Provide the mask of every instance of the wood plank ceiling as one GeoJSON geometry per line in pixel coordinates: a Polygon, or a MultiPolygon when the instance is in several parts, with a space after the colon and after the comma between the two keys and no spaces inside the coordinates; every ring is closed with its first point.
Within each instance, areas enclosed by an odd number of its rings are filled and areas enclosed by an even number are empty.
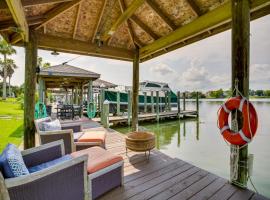
{"type": "MultiPolygon", "coordinates": [[[[0,3],[0,32],[3,37],[15,45],[22,45],[21,40],[28,36],[20,34],[25,31],[23,19],[19,20],[15,20],[14,15],[23,11],[25,20],[29,27],[37,31],[39,40],[38,41],[39,48],[88,55],[132,61],[134,54],[134,50],[136,47],[140,48],[140,60],[144,61],[210,36],[230,28],[230,0],[21,0],[21,10],[14,13],[12,5],[9,5],[10,0],[2,0],[0,3]],[[204,20],[208,21],[214,14],[218,14],[209,23],[204,23],[205,26],[194,28],[193,24],[200,23],[204,20]]],[[[266,0],[253,0],[251,5],[252,9],[251,17],[254,19],[270,13],[270,1],[266,0]]]]}

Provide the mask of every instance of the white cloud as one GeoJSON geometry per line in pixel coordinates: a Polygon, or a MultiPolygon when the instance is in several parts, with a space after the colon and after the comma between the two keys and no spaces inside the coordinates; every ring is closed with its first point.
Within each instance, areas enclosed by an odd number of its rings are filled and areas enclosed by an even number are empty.
{"type": "Polygon", "coordinates": [[[174,71],[176,70],[174,70],[169,66],[166,64],[162,64],[164,63],[160,64],[154,65],[150,67],[150,72],[154,73],[160,76],[164,76],[171,75],[176,72],[174,71]]]}
{"type": "Polygon", "coordinates": [[[213,74],[209,69],[209,67],[202,66],[200,60],[196,58],[190,61],[190,67],[189,67],[181,74],[180,74],[176,80],[176,83],[179,88],[183,88],[185,90],[198,90],[217,89],[223,87],[227,88],[228,86],[229,88],[229,78],[225,75],[227,74],[213,74]]]}

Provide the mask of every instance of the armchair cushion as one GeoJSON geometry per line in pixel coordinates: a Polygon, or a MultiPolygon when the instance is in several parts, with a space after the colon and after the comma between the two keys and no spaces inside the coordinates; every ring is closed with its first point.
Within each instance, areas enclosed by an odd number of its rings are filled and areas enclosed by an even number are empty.
{"type": "Polygon", "coordinates": [[[96,142],[105,143],[106,133],[103,131],[84,131],[84,133],[78,140],[78,142],[96,142]]]}
{"type": "Polygon", "coordinates": [[[4,177],[7,178],[19,177],[20,176],[29,174],[29,172],[25,164],[20,151],[19,150],[16,146],[12,144],[8,144],[4,150],[0,157],[0,164],[4,177]]]}
{"type": "Polygon", "coordinates": [[[74,159],[83,155],[88,155],[87,172],[90,174],[98,171],[114,164],[123,160],[123,159],[121,156],[112,154],[112,153],[100,147],[92,147],[87,149],[86,149],[71,153],[71,155],[74,159]]]}
{"type": "Polygon", "coordinates": [[[56,120],[49,122],[43,122],[43,125],[44,131],[55,131],[62,130],[61,127],[60,121],[57,119],[56,120]]]}
{"type": "Polygon", "coordinates": [[[66,156],[63,156],[59,158],[43,163],[32,167],[28,168],[29,172],[32,173],[43,170],[44,169],[54,166],[65,161],[70,160],[73,158],[69,155],[64,155],[66,156]]]}

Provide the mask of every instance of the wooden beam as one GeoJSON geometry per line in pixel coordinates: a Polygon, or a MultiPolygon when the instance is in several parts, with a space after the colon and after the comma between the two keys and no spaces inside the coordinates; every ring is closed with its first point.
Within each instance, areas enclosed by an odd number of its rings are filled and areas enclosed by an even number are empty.
{"type": "Polygon", "coordinates": [[[24,149],[27,149],[35,146],[35,131],[34,122],[35,100],[36,78],[37,56],[37,40],[35,30],[31,29],[30,28],[29,41],[25,43],[25,75],[24,96],[24,149]]]}
{"type": "MultiPolygon", "coordinates": [[[[244,97],[248,99],[249,95],[249,74],[250,52],[250,2],[243,0],[232,0],[232,33],[231,31],[232,37],[232,84],[232,88],[237,88],[241,93],[244,97]]],[[[243,188],[247,188],[248,174],[248,145],[239,149],[239,153],[237,162],[238,168],[237,174],[237,178],[232,180],[231,179],[232,183],[243,188]]],[[[232,116],[232,121],[236,119],[238,124],[238,127],[232,127],[233,131],[237,132],[240,130],[237,128],[243,126],[242,117],[238,115],[234,112],[232,116]]],[[[238,96],[237,92],[238,91],[234,90],[233,96],[238,96]]],[[[231,146],[231,155],[235,150],[231,146]]],[[[236,167],[231,165],[231,169],[236,167]]]]}
{"type": "Polygon", "coordinates": [[[71,1],[73,0],[22,0],[22,5],[26,7],[37,5],[51,4],[58,3],[62,3],[71,1]]]}
{"type": "Polygon", "coordinates": [[[79,17],[80,17],[81,3],[79,3],[77,7],[78,7],[77,10],[76,20],[75,23],[73,31],[73,39],[75,39],[76,34],[78,25],[79,17]]]}
{"type": "Polygon", "coordinates": [[[67,39],[59,37],[45,35],[43,34],[39,34],[38,37],[38,44],[39,48],[49,50],[55,50],[63,52],[78,54],[85,55],[89,55],[93,56],[109,58],[123,60],[132,61],[134,53],[132,51],[125,49],[113,47],[103,46],[99,48],[96,44],[90,44],[87,42],[71,39],[67,39]]]}
{"type": "Polygon", "coordinates": [[[166,15],[160,8],[153,0],[146,0],[147,3],[159,16],[172,30],[175,30],[177,27],[169,17],[167,16],[166,15]]]}
{"type": "MultiPolygon", "coordinates": [[[[24,7],[28,7],[37,5],[52,4],[57,3],[61,3],[71,1],[73,0],[21,0],[22,4],[24,7]]],[[[0,3],[0,9],[8,9],[8,7],[6,3],[4,3],[6,2],[1,0],[0,3]]]]}
{"type": "Polygon", "coordinates": [[[61,4],[58,6],[57,6],[50,11],[43,16],[45,16],[45,20],[38,26],[37,25],[36,30],[42,27],[54,19],[61,14],[67,11],[80,3],[83,0],[74,0],[72,1],[67,3],[63,5],[61,4]]]}
{"type": "MultiPolygon", "coordinates": [[[[177,29],[173,32],[168,35],[163,37],[144,47],[140,49],[140,58],[144,58],[161,50],[182,42],[188,39],[192,38],[205,32],[228,23],[231,21],[231,0],[217,8],[199,17],[193,21],[177,29]]],[[[251,6],[251,11],[255,11],[256,9],[260,9],[269,5],[270,1],[266,0],[253,0],[251,6]]]]}
{"type": "Polygon", "coordinates": [[[95,41],[96,36],[100,23],[105,9],[107,2],[107,0],[103,0],[103,4],[99,14],[99,16],[95,27],[94,32],[92,39],[92,43],[96,42],[95,41]]]}
{"type": "Polygon", "coordinates": [[[109,30],[105,32],[102,36],[102,40],[105,41],[107,41],[114,33],[122,23],[123,23],[134,14],[137,9],[146,1],[144,0],[133,0],[132,2],[124,12],[120,16],[114,23],[109,30]]]}
{"type": "Polygon", "coordinates": [[[200,16],[202,15],[202,12],[194,0],[186,0],[190,7],[194,13],[195,15],[200,16]]]}
{"type": "MultiPolygon", "coordinates": [[[[134,46],[135,46],[134,38],[134,34],[132,29],[131,24],[129,20],[129,18],[126,22],[128,27],[128,33],[131,40],[134,46]]],[[[122,14],[123,14],[126,8],[124,0],[118,0],[119,4],[122,14]]]]}
{"type": "Polygon", "coordinates": [[[134,56],[133,65],[133,76],[132,93],[132,130],[134,131],[138,131],[138,104],[139,96],[138,98],[139,92],[139,50],[140,49],[136,48],[134,56]]]}
{"type": "Polygon", "coordinates": [[[130,20],[134,22],[136,24],[151,37],[155,40],[156,40],[160,37],[158,36],[147,26],[137,17],[134,15],[130,17],[130,20]]]}
{"type": "MultiPolygon", "coordinates": [[[[13,32],[19,31],[19,30],[16,24],[13,20],[5,20],[7,21],[2,21],[0,25],[0,31],[15,31],[13,32]]],[[[30,26],[36,25],[42,23],[43,19],[44,21],[44,16],[43,15],[39,16],[27,17],[27,21],[29,27],[30,26]]]]}
{"type": "Polygon", "coordinates": [[[21,3],[21,1],[7,0],[6,1],[6,2],[13,18],[17,26],[21,31],[20,34],[23,40],[27,42],[28,42],[29,33],[27,21],[25,16],[24,9],[21,3]]]}

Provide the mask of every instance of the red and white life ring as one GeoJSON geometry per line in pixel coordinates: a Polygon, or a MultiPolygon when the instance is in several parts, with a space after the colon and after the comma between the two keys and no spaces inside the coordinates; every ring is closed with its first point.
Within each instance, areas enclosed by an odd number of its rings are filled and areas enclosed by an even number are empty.
{"type": "Polygon", "coordinates": [[[254,137],[255,136],[258,124],[258,120],[256,111],[253,105],[246,99],[239,96],[240,97],[234,97],[227,100],[221,107],[218,114],[218,123],[220,131],[220,132],[226,141],[227,141],[231,144],[240,146],[250,142],[253,136],[254,137]],[[235,132],[230,129],[228,121],[229,115],[231,111],[236,110],[236,109],[242,113],[243,120],[243,124],[242,128],[239,132],[235,132]]]}

